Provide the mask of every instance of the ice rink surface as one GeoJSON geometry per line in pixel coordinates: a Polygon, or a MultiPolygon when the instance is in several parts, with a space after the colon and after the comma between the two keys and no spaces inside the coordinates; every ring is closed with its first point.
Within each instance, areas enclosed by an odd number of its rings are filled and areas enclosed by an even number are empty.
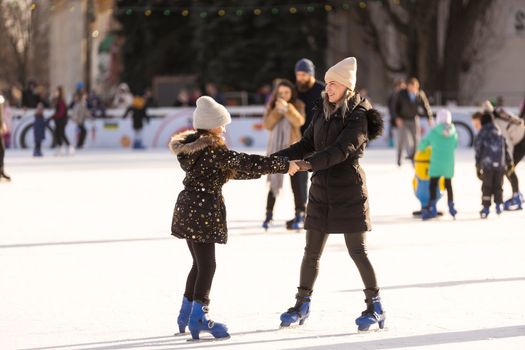
{"type": "MultiPolygon", "coordinates": [[[[184,176],[175,157],[163,149],[141,152],[88,150],[71,157],[54,157],[48,149],[45,159],[32,159],[29,152],[7,152],[6,170],[13,178],[13,183],[0,183],[0,349],[50,350],[187,349],[207,348],[236,349],[525,349],[525,212],[506,212],[498,218],[493,211],[486,221],[479,220],[481,182],[476,179],[471,149],[458,151],[454,186],[458,216],[456,222],[448,215],[431,222],[421,222],[410,215],[419,205],[412,191],[413,170],[408,164],[398,169],[391,150],[369,150],[362,163],[367,174],[373,229],[368,235],[369,253],[381,286],[383,303],[387,312],[386,331],[358,335],[354,320],[364,308],[362,283],[346,250],[342,236],[331,235],[321,261],[321,269],[314,293],[310,317],[302,328],[279,330],[279,314],[293,305],[304,244],[304,232],[286,232],[283,222],[293,216],[293,201],[288,179],[284,191],[277,201],[274,226],[266,234],[260,227],[264,215],[267,190],[265,179],[229,182],[224,188],[230,229],[229,244],[217,248],[217,270],[211,295],[210,315],[214,320],[227,323],[232,336],[229,341],[188,343],[189,335],[173,337],[187,272],[190,267],[190,255],[184,242],[170,236],[171,213],[184,176]]],[[[525,166],[517,167],[525,187],[525,166]]],[[[443,199],[438,205],[446,212],[446,205],[443,199]]]]}

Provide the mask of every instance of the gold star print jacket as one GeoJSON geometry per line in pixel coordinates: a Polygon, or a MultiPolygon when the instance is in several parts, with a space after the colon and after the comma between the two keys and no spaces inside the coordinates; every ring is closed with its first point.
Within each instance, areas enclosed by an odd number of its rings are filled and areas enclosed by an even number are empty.
{"type": "Polygon", "coordinates": [[[208,133],[200,133],[193,131],[187,131],[173,136],[169,145],[172,152],[176,154],[182,168],[186,173],[183,183],[184,189],[179,195],[175,206],[172,223],[172,235],[182,239],[187,239],[199,243],[226,243],[228,238],[227,231],[226,210],[222,193],[222,186],[230,179],[255,179],[265,174],[278,173],[287,173],[289,165],[287,158],[274,156],[268,157],[239,153],[228,149],[221,138],[208,133]]]}

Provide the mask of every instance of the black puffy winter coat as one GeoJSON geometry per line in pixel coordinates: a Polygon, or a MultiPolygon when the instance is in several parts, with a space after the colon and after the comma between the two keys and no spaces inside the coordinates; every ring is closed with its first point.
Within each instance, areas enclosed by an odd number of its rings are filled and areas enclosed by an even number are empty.
{"type": "Polygon", "coordinates": [[[170,148],[176,155],[186,175],[183,181],[184,189],[179,195],[175,207],[172,222],[172,235],[179,238],[186,239],[199,243],[227,243],[227,231],[226,210],[222,193],[222,186],[230,179],[255,179],[264,174],[277,173],[287,173],[289,166],[288,158],[282,157],[267,157],[240,153],[230,150],[220,142],[218,138],[208,134],[199,135],[192,131],[188,131],[173,136],[170,142],[170,148]]]}
{"type": "Polygon", "coordinates": [[[376,137],[382,132],[383,122],[378,112],[372,108],[368,101],[356,94],[348,100],[349,107],[343,118],[339,109],[328,118],[324,117],[321,100],[317,105],[316,112],[312,121],[299,142],[274,154],[287,157],[291,160],[306,159],[311,163],[313,172],[311,180],[305,225],[305,229],[328,233],[350,233],[367,231],[371,229],[369,211],[368,196],[364,171],[358,163],[363,154],[368,141],[376,137]]]}

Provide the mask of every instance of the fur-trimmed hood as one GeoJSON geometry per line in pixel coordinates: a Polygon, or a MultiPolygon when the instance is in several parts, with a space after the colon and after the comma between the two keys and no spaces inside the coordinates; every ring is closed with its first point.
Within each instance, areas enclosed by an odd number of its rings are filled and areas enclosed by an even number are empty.
{"type": "Polygon", "coordinates": [[[172,152],[176,155],[183,154],[192,154],[201,151],[210,146],[219,146],[216,138],[211,135],[197,135],[197,132],[193,130],[189,130],[173,135],[169,143],[169,147],[172,152]]]}

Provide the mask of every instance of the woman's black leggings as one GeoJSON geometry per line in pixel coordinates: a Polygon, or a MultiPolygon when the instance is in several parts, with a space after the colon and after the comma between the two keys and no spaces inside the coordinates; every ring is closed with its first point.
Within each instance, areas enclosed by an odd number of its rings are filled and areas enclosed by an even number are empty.
{"type": "Polygon", "coordinates": [[[58,145],[58,146],[62,146],[63,141],[68,147],[70,145],[69,141],[66,135],[65,130],[67,123],[67,119],[65,118],[59,118],[61,119],[56,119],[54,120],[55,124],[55,138],[58,145]]]}
{"type": "MultiPolygon", "coordinates": [[[[513,155],[513,161],[515,166],[517,166],[520,161],[522,160],[525,155],[525,137],[524,137],[521,142],[514,146],[513,155]]],[[[513,193],[514,194],[518,193],[520,191],[519,188],[519,183],[518,178],[515,171],[511,174],[507,176],[508,180],[510,181],[513,193]]]]}
{"type": "MultiPolygon", "coordinates": [[[[300,290],[312,291],[319,271],[319,262],[329,234],[323,233],[316,231],[308,230],[306,233],[306,244],[300,274],[300,290]]],[[[366,239],[366,232],[361,233],[348,233],[344,234],[346,245],[350,256],[357,267],[365,287],[365,289],[378,290],[378,287],[374,270],[367,256],[366,239]]]]}
{"type": "MultiPolygon", "coordinates": [[[[307,194],[307,190],[308,172],[300,172],[290,177],[291,185],[294,197],[295,207],[296,212],[305,212],[307,194]]],[[[268,194],[267,201],[266,212],[273,212],[274,207],[276,200],[276,198],[271,189],[268,194]]]]}
{"type": "MultiPolygon", "coordinates": [[[[430,201],[435,201],[437,196],[437,191],[439,183],[439,177],[431,177],[430,180],[430,201]]],[[[447,196],[448,202],[454,202],[452,185],[451,179],[447,178],[445,178],[445,187],[447,191],[447,196]]]]}
{"type": "Polygon", "coordinates": [[[208,305],[210,301],[209,296],[214,275],[216,267],[215,252],[215,243],[197,243],[186,240],[193,259],[193,264],[188,276],[184,296],[191,301],[195,300],[200,302],[205,305],[208,305]]]}

